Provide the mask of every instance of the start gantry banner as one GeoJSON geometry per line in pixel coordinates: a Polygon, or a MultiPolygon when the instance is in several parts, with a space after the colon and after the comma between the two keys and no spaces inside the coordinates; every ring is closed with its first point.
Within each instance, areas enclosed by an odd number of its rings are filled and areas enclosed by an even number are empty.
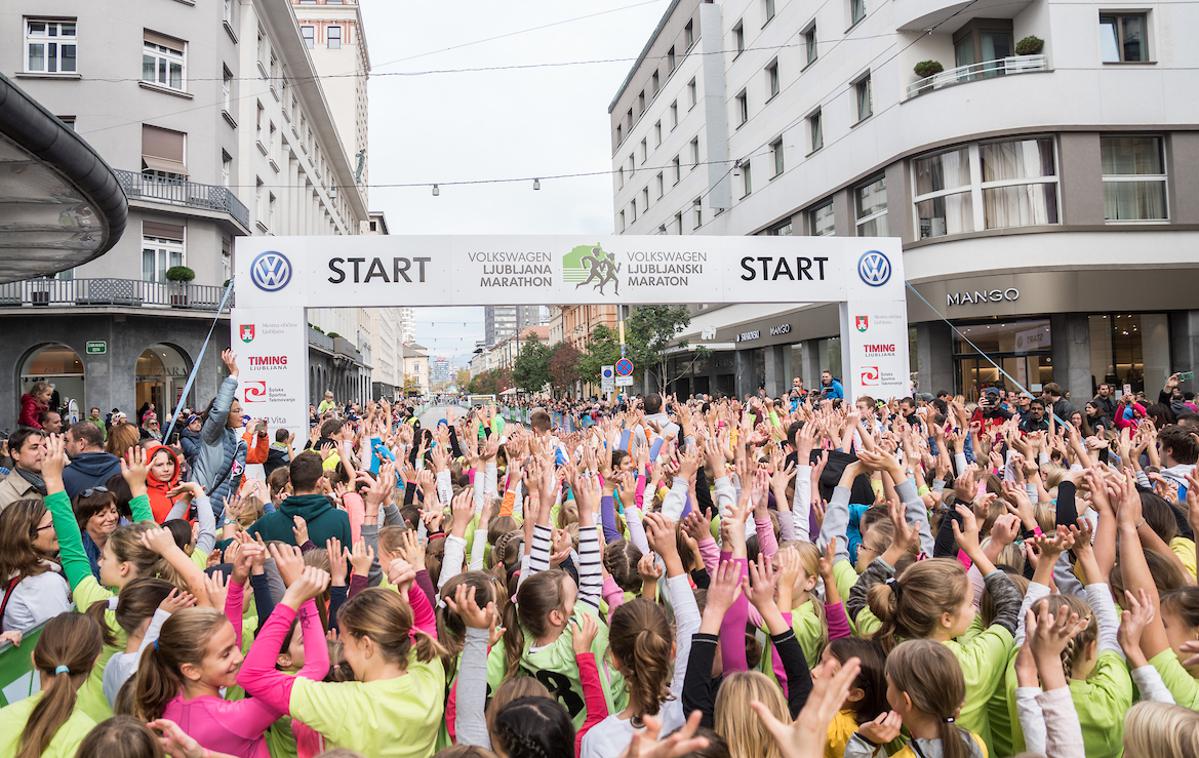
{"type": "Polygon", "coordinates": [[[300,432],[307,428],[308,373],[306,308],[357,307],[597,304],[839,303],[843,383],[849,397],[900,398],[910,393],[907,320],[900,239],[893,238],[669,236],[404,236],[364,235],[320,237],[239,236],[234,246],[236,303],[231,324],[231,342],[243,357],[239,397],[250,414],[300,432]]]}
{"type": "Polygon", "coordinates": [[[890,238],[656,236],[373,236],[321,237],[240,237],[236,244],[236,288],[239,303],[262,305],[302,303],[305,307],[457,305],[710,303],[725,302],[824,302],[904,293],[899,241],[890,238]]]}

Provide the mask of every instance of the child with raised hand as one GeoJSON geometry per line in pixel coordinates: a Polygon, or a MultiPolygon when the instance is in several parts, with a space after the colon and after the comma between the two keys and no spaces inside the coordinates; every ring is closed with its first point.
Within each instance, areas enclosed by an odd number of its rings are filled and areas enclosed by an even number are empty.
{"type": "MultiPolygon", "coordinates": [[[[945,758],[983,758],[988,754],[980,736],[960,726],[958,718],[967,694],[967,687],[961,666],[949,648],[932,640],[910,640],[899,645],[888,654],[885,672],[888,684],[887,698],[892,711],[906,729],[911,739],[908,745],[892,756],[896,758],[916,758],[920,756],[941,756],[945,758]]],[[[874,755],[881,744],[867,740],[860,731],[850,740],[845,753],[846,758],[864,758],[874,755]]],[[[890,731],[882,737],[893,739],[899,737],[899,724],[892,722],[890,731]]]]}
{"type": "Polygon", "coordinates": [[[670,621],[661,606],[647,599],[638,599],[620,606],[612,615],[608,636],[612,663],[624,677],[629,702],[626,708],[609,716],[588,732],[582,741],[581,755],[585,758],[602,758],[620,753],[628,746],[634,735],[644,728],[644,716],[658,716],[664,730],[671,732],[683,726],[686,720],[680,699],[693,637],[700,624],[699,611],[678,551],[674,524],[657,513],[646,515],[644,524],[649,545],[662,559],[665,566],[666,588],[675,618],[675,628],[672,634],[670,621]]]}
{"type": "MultiPolygon", "coordinates": [[[[341,606],[338,617],[343,656],[355,679],[347,682],[323,682],[274,672],[273,663],[279,641],[266,646],[260,663],[257,659],[240,684],[256,699],[265,698],[275,705],[282,705],[286,696],[287,714],[324,736],[326,748],[338,747],[384,758],[432,755],[443,714],[445,674],[439,657],[444,651],[436,641],[434,613],[426,595],[415,583],[415,570],[400,558],[389,567],[389,577],[399,592],[375,587],[361,591],[341,606]]],[[[290,619],[297,609],[324,591],[328,576],[305,569],[304,581],[281,612],[290,619]]],[[[318,643],[309,647],[306,640],[306,652],[316,659],[318,643]]],[[[306,660],[305,668],[316,663],[306,660]]]]}
{"type": "MultiPolygon", "coordinates": [[[[1024,625],[1027,631],[1030,654],[1044,690],[1036,697],[1043,721],[1025,723],[1025,732],[1031,736],[1041,727],[1045,737],[1043,747],[1047,754],[1056,758],[1083,758],[1084,752],[1082,731],[1071,694],[1063,659],[1066,649],[1074,637],[1091,622],[1063,604],[1055,614],[1047,602],[1041,604],[1036,612],[1029,610],[1026,615],[1024,625]]],[[[1025,721],[1029,710],[1021,709],[1021,720],[1025,721]]]]}
{"type": "Polygon", "coordinates": [[[76,614],[65,613],[54,617],[44,626],[33,652],[33,666],[40,678],[41,690],[32,696],[16,702],[0,710],[0,755],[18,758],[35,758],[39,756],[66,757],[75,755],[78,747],[96,722],[79,707],[78,694],[96,663],[103,645],[101,629],[92,618],[76,614]]]}

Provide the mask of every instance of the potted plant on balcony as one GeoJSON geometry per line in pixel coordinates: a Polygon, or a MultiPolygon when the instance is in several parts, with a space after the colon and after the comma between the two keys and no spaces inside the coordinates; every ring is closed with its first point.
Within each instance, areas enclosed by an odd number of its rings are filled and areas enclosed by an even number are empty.
{"type": "Polygon", "coordinates": [[[1034,35],[1028,35],[1017,42],[1014,49],[1017,56],[1013,59],[1008,59],[1004,65],[1009,72],[1015,71],[1034,70],[1043,67],[1043,60],[1039,59],[1034,60],[1032,56],[1039,56],[1042,52],[1044,45],[1044,40],[1034,35]]]}
{"type": "Polygon", "coordinates": [[[913,68],[914,72],[921,81],[920,85],[917,89],[917,94],[921,94],[932,89],[933,85],[933,81],[923,81],[944,71],[944,67],[940,62],[935,60],[925,60],[917,62],[913,68]]]}
{"type": "Polygon", "coordinates": [[[1016,42],[1015,49],[1016,54],[1021,56],[1030,55],[1036,55],[1041,53],[1045,42],[1040,38],[1034,35],[1029,35],[1016,42]]]}
{"type": "Polygon", "coordinates": [[[194,280],[195,272],[187,266],[172,266],[165,273],[166,279],[174,284],[173,290],[170,295],[170,303],[172,307],[188,307],[188,299],[187,284],[194,280]]]}

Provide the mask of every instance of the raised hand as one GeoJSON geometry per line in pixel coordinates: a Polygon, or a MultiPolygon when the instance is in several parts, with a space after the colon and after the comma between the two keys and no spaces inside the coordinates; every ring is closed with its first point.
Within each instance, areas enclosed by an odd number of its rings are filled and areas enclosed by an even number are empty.
{"type": "Polygon", "coordinates": [[[149,472],[149,463],[146,457],[145,449],[140,446],[135,446],[127,451],[124,458],[121,462],[121,472],[129,487],[133,497],[146,494],[146,482],[149,472]]]}
{"type": "Polygon", "coordinates": [[[220,571],[213,572],[204,574],[203,581],[206,592],[206,606],[224,612],[228,590],[227,582],[224,574],[220,571]]]}
{"type": "Polygon", "coordinates": [[[307,523],[301,516],[297,515],[292,518],[293,524],[292,531],[296,546],[302,546],[309,541],[309,535],[307,523]]]}
{"type": "Polygon", "coordinates": [[[335,586],[345,586],[347,581],[347,569],[349,557],[349,553],[343,546],[339,538],[331,537],[326,542],[325,548],[329,559],[331,584],[335,586]]]}
{"type": "Polygon", "coordinates": [[[230,375],[236,377],[239,373],[235,352],[230,349],[224,349],[221,354],[221,360],[226,367],[230,375]]]}
{"type": "Polygon", "coordinates": [[[754,606],[765,618],[768,609],[773,608],[776,613],[775,593],[778,582],[778,578],[769,559],[763,554],[759,553],[756,561],[748,562],[748,577],[743,579],[742,590],[754,606]]]}
{"type": "Polygon", "coordinates": [[[350,560],[353,572],[356,576],[366,577],[375,558],[375,552],[373,547],[368,546],[364,540],[359,540],[353,544],[350,554],[350,560]]]}
{"type": "Polygon", "coordinates": [[[451,534],[457,537],[463,537],[474,516],[474,488],[469,486],[462,489],[453,497],[451,505],[451,534]]]}
{"type": "Polygon", "coordinates": [[[741,574],[739,565],[734,561],[728,560],[720,564],[710,582],[704,613],[706,619],[710,613],[718,619],[716,627],[719,630],[719,622],[724,616],[728,609],[742,592],[741,574]]]}
{"type": "Polygon", "coordinates": [[[159,604],[158,609],[170,614],[174,613],[185,608],[196,606],[196,599],[189,593],[174,587],[170,592],[159,604]]]}
{"type": "Polygon", "coordinates": [[[828,727],[834,717],[842,708],[860,669],[859,658],[850,658],[834,676],[814,679],[812,691],[797,719],[791,723],[780,721],[762,702],[754,701],[750,704],[778,745],[783,758],[817,758],[823,755],[828,738],[828,727]]]}
{"type": "Polygon", "coordinates": [[[268,545],[268,550],[276,565],[285,586],[289,586],[300,577],[304,567],[304,562],[300,548],[275,542],[268,545]]]}
{"type": "Polygon", "coordinates": [[[47,484],[48,490],[63,491],[62,473],[69,461],[65,449],[65,438],[61,435],[48,435],[45,439],[45,448],[42,464],[42,475],[47,484]],[[48,486],[54,484],[53,488],[48,486]]]}
{"type": "Polygon", "coordinates": [[[297,610],[304,602],[321,596],[330,585],[330,577],[329,573],[319,568],[311,566],[305,566],[300,574],[287,588],[280,603],[297,610]]]}
{"type": "MultiPolygon", "coordinates": [[[[1126,601],[1117,635],[1120,645],[1133,669],[1148,664],[1148,660],[1140,646],[1142,636],[1145,628],[1152,623],[1156,615],[1154,604],[1146,590],[1140,589],[1135,593],[1126,589],[1125,594],[1126,601]]],[[[1199,663],[1199,655],[1184,660],[1184,665],[1189,667],[1199,663]]]]}
{"type": "Polygon", "coordinates": [[[453,597],[445,597],[444,601],[447,607],[461,618],[466,627],[478,629],[489,629],[494,624],[497,613],[495,603],[491,602],[481,609],[476,600],[476,588],[468,583],[463,581],[455,590],[453,597]]]}
{"type": "Polygon", "coordinates": [[[408,589],[415,580],[416,574],[416,570],[412,564],[402,558],[392,560],[387,570],[388,579],[401,593],[406,595],[408,589]]]}

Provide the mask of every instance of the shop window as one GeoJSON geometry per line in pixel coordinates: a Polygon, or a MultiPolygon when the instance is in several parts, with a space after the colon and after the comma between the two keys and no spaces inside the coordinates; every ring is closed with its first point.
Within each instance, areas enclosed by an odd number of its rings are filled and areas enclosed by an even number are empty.
{"type": "Polygon", "coordinates": [[[1145,391],[1154,397],[1154,391],[1162,386],[1171,372],[1170,363],[1168,317],[1164,314],[1098,314],[1088,316],[1092,393],[1100,383],[1115,384],[1118,392],[1128,384],[1134,392],[1145,391]]]}
{"type": "Polygon", "coordinates": [[[959,334],[955,334],[954,347],[957,388],[969,400],[976,400],[984,387],[990,386],[1003,387],[1010,391],[1019,391],[1021,385],[1037,393],[1042,385],[1053,380],[1052,355],[1052,333],[1049,319],[1017,321],[1002,321],[996,320],[958,325],[959,334]],[[1002,366],[1003,374],[994,364],[1002,366]]]}
{"type": "Polygon", "coordinates": [[[85,381],[85,370],[83,362],[75,351],[65,345],[51,344],[35,350],[28,355],[22,363],[20,368],[18,395],[28,392],[35,382],[44,381],[51,383],[55,391],[52,401],[58,407],[69,407],[73,401],[79,409],[86,408],[84,392],[85,381]]]}

